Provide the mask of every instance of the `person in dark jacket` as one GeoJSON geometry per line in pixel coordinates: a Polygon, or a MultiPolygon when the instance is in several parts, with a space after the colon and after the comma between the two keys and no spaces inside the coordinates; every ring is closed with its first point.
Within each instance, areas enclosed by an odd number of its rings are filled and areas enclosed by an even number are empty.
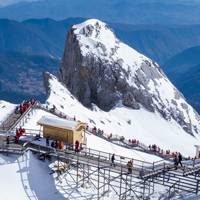
{"type": "Polygon", "coordinates": [[[182,166],[182,162],[181,164],[182,158],[182,156],[179,151],[178,158],[178,165],[180,162],[181,168],[182,166]]]}
{"type": "Polygon", "coordinates": [[[111,166],[113,165],[115,168],[116,165],[114,163],[115,158],[115,154],[113,154],[111,158],[112,163],[111,166]]]}
{"type": "Polygon", "coordinates": [[[53,148],[55,148],[55,141],[52,141],[51,146],[53,148]]]}
{"type": "Polygon", "coordinates": [[[49,136],[47,136],[46,139],[46,146],[49,146],[49,136]]]}
{"type": "Polygon", "coordinates": [[[176,154],[174,158],[174,163],[175,169],[177,169],[178,163],[178,159],[176,154]]]}
{"type": "Polygon", "coordinates": [[[9,135],[6,139],[7,143],[7,147],[9,147],[10,140],[10,136],[9,135]]]}
{"type": "Polygon", "coordinates": [[[15,143],[18,143],[19,138],[17,137],[19,136],[15,136],[15,143]]]}

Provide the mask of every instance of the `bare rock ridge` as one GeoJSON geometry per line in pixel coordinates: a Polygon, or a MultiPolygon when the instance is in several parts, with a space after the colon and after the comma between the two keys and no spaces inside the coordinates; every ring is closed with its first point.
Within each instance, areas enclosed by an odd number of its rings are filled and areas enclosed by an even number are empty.
{"type": "Polygon", "coordinates": [[[183,96],[171,83],[165,75],[160,67],[153,61],[126,45],[116,38],[114,31],[106,24],[96,19],[92,19],[80,24],[71,26],[68,31],[66,41],[65,48],[58,76],[58,80],[66,85],[69,91],[86,107],[91,108],[92,102],[104,111],[108,111],[120,102],[124,105],[133,109],[139,109],[142,107],[152,112],[159,112],[167,121],[175,120],[187,132],[193,135],[195,133],[199,133],[200,126],[199,122],[200,118],[196,112],[185,100],[183,96]]]}

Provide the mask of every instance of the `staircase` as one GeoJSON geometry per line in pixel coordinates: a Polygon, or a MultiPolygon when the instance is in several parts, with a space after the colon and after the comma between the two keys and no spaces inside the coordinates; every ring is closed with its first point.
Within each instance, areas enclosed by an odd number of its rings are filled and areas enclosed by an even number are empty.
{"type": "Polygon", "coordinates": [[[10,121],[6,121],[8,122],[4,124],[2,128],[3,131],[8,132],[10,128],[14,125],[16,121],[20,118],[21,114],[19,113],[13,113],[12,117],[8,120],[10,121]]]}
{"type": "Polygon", "coordinates": [[[7,132],[7,131],[19,117],[17,113],[15,111],[16,109],[14,108],[0,123],[0,128],[2,132],[7,132]]]}

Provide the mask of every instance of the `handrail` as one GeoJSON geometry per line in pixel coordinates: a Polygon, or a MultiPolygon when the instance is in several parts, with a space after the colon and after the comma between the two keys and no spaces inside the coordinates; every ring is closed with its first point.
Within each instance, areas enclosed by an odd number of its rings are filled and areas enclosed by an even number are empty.
{"type": "Polygon", "coordinates": [[[34,102],[34,104],[33,105],[29,105],[31,106],[27,109],[26,113],[25,111],[21,117],[20,115],[20,117],[11,127],[7,132],[11,132],[19,123],[23,118],[24,120],[24,117],[30,113],[33,109],[34,108],[36,107],[37,103],[38,102],[34,102]]]}
{"type": "MultiPolygon", "coordinates": [[[[73,154],[73,155],[75,154],[67,150],[74,150],[74,148],[69,148],[61,150],[52,148],[48,146],[49,147],[42,145],[29,142],[26,142],[23,146],[22,148],[13,148],[5,147],[2,144],[3,150],[3,152],[5,148],[7,151],[5,151],[6,153],[9,149],[10,151],[14,150],[14,152],[16,151],[20,151],[20,149],[23,154],[25,150],[29,149],[30,144],[32,149],[34,145],[36,148],[34,149],[41,151],[41,150],[46,151],[48,152],[46,153],[54,153],[58,154],[65,153],[62,155],[69,154],[73,154]]],[[[132,159],[133,163],[133,167],[135,170],[140,169],[145,170],[145,174],[151,176],[153,172],[155,176],[155,173],[163,173],[163,171],[161,172],[160,170],[165,170],[166,167],[171,169],[172,168],[176,166],[174,165],[168,165],[170,164],[165,165],[165,164],[159,169],[152,168],[152,163],[147,162],[145,161],[141,161],[136,159],[132,159]],[[150,166],[148,165],[146,167],[145,162],[146,164],[150,164],[150,166]],[[139,161],[138,163],[135,161],[139,161]]],[[[92,160],[98,159],[101,160],[101,163],[106,163],[109,161],[111,161],[110,156],[111,155],[106,152],[103,152],[88,148],[87,147],[85,152],[84,149],[79,156],[88,156],[95,159],[92,160]],[[104,155],[100,154],[102,153],[106,153],[104,155]]],[[[126,161],[121,160],[121,156],[119,155],[115,155],[116,161],[120,161],[115,163],[116,166],[121,166],[126,167],[126,161]]],[[[127,159],[130,160],[130,158],[127,159]]],[[[195,167],[192,168],[195,169],[195,167]]],[[[143,178],[142,175],[141,178],[143,178]]],[[[144,179],[146,177],[145,175],[144,179]]],[[[183,175],[184,177],[184,172],[183,175]]]]}
{"type": "Polygon", "coordinates": [[[0,125],[0,127],[3,127],[6,122],[13,116],[16,109],[15,107],[13,110],[12,108],[12,111],[6,115],[6,118],[5,116],[3,120],[1,120],[0,125]]]}
{"type": "MultiPolygon", "coordinates": [[[[85,154],[90,156],[91,154],[93,158],[94,157],[101,159],[102,157],[104,161],[107,157],[109,161],[110,160],[109,153],[105,152],[103,152],[96,150],[88,148],[86,148],[86,151],[81,151],[82,154],[85,154]],[[102,153],[105,153],[105,155],[100,154],[102,153]],[[98,153],[95,153],[96,152],[98,153]]],[[[135,166],[139,166],[145,168],[145,163],[148,164],[152,165],[152,163],[147,162],[134,159],[129,158],[126,160],[133,160],[133,165],[135,166]],[[140,164],[141,162],[141,165],[137,164],[137,160],[140,164]]],[[[29,144],[34,144],[32,145],[39,147],[39,145],[41,150],[41,147],[50,149],[51,150],[55,149],[53,147],[52,149],[49,145],[48,147],[43,145],[33,143],[29,142],[29,144]]],[[[126,162],[121,161],[121,159],[116,159],[116,158],[120,158],[123,156],[117,155],[116,156],[115,154],[115,159],[119,161],[119,163],[114,163],[116,164],[120,164],[124,163],[125,166],[128,163],[126,162]]],[[[56,149],[56,152],[66,152],[70,153],[66,150],[71,150],[71,148],[66,148],[68,149],[64,149],[62,150],[56,149]]],[[[123,157],[125,158],[126,158],[128,157],[123,157]]]]}

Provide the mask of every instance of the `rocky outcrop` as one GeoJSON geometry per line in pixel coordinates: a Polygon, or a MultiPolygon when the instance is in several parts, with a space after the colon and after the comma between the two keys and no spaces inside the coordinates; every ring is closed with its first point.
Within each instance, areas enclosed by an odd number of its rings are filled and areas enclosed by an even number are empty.
{"type": "Polygon", "coordinates": [[[143,107],[151,112],[157,111],[167,120],[174,119],[182,126],[184,130],[191,134],[195,132],[199,132],[198,128],[200,119],[198,114],[188,105],[183,96],[171,83],[167,78],[160,67],[153,61],[140,54],[117,39],[113,31],[105,24],[97,20],[89,20],[79,25],[71,26],[68,30],[64,53],[62,59],[61,65],[58,76],[58,80],[66,85],[70,92],[85,106],[90,108],[93,103],[103,110],[108,111],[112,108],[119,102],[128,107],[135,109],[139,109],[143,107]]]}
{"type": "Polygon", "coordinates": [[[47,95],[47,100],[49,98],[50,94],[51,89],[50,91],[49,79],[52,79],[52,76],[49,72],[43,71],[42,76],[43,74],[43,86],[45,90],[47,95]]]}
{"type": "Polygon", "coordinates": [[[123,105],[128,106],[126,107],[130,107],[134,109],[139,109],[140,108],[137,102],[135,101],[133,96],[132,93],[128,92],[124,95],[123,102],[122,101],[123,105]]]}

